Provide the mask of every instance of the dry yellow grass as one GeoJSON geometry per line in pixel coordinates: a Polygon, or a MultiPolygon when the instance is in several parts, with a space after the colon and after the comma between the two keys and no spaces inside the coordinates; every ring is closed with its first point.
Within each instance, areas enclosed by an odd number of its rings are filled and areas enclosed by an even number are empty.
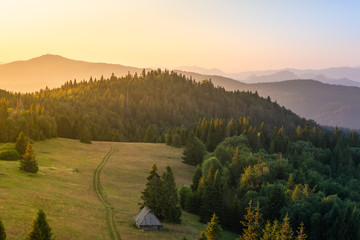
{"type": "MultiPolygon", "coordinates": [[[[30,228],[31,222],[40,207],[47,213],[48,221],[52,228],[57,240],[68,239],[75,240],[86,239],[97,240],[110,239],[105,219],[105,210],[95,193],[93,186],[94,171],[113,145],[115,150],[102,170],[100,178],[109,203],[113,206],[116,226],[123,240],[150,239],[181,239],[184,235],[189,239],[196,239],[205,225],[198,222],[197,216],[183,212],[181,225],[164,223],[164,230],[159,232],[143,232],[133,226],[132,217],[138,212],[141,192],[144,188],[149,169],[154,161],[158,165],[159,175],[167,165],[172,167],[178,185],[191,183],[194,167],[183,164],[181,158],[182,149],[173,148],[162,144],[94,142],[90,145],[67,139],[53,139],[33,144],[40,170],[38,174],[34,175],[20,172],[18,168],[20,162],[0,161],[0,214],[6,229],[9,240],[18,239],[23,239],[30,228]]],[[[227,234],[230,239],[234,236],[227,234]]]]}

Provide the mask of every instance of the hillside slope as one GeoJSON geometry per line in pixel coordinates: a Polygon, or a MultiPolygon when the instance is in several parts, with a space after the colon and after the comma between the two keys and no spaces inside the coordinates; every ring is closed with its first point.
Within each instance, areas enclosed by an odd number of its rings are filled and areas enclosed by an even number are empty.
{"type": "Polygon", "coordinates": [[[215,86],[221,86],[228,90],[240,90],[258,92],[260,96],[266,97],[270,96],[273,101],[275,100],[281,105],[291,110],[300,116],[305,118],[314,120],[322,125],[344,127],[354,129],[360,129],[360,123],[358,120],[360,117],[360,88],[346,86],[325,84],[318,81],[310,80],[291,80],[279,82],[248,84],[224,77],[187,72],[182,72],[188,77],[193,76],[198,82],[210,78],[215,86]]]}
{"type": "MultiPolygon", "coordinates": [[[[360,95],[359,88],[353,87],[347,87],[324,84],[315,81],[295,80],[291,83],[287,81],[283,82],[278,81],[293,77],[294,74],[303,76],[307,75],[305,71],[291,69],[280,74],[270,71],[261,73],[264,77],[255,77],[255,78],[264,80],[268,74],[275,83],[247,84],[230,78],[217,75],[207,75],[191,72],[176,70],[176,72],[183,74],[199,81],[211,79],[214,85],[223,87],[227,90],[243,90],[258,91],[259,94],[264,97],[270,96],[272,100],[276,100],[281,105],[285,106],[302,117],[313,119],[323,125],[337,126],[360,129],[360,123],[355,120],[358,119],[360,95]]],[[[21,61],[0,65],[0,82],[1,88],[12,91],[29,92],[43,89],[47,86],[50,88],[59,87],[67,81],[73,79],[81,80],[85,79],[88,80],[91,76],[98,79],[103,75],[105,78],[110,77],[112,73],[119,77],[129,73],[140,73],[143,69],[114,64],[94,63],[73,60],[53,55],[46,55],[26,61],[21,61]]],[[[326,77],[329,76],[334,78],[345,75],[349,77],[354,77],[358,73],[357,68],[335,68],[314,72],[320,75],[316,76],[332,83],[337,83],[326,77]]],[[[348,79],[342,79],[345,84],[352,84],[352,81],[348,79]]],[[[221,74],[219,70],[212,71],[221,74]]]]}
{"type": "Polygon", "coordinates": [[[200,232],[205,226],[199,222],[196,216],[184,212],[182,217],[183,223],[179,225],[164,223],[165,231],[157,232],[142,232],[132,225],[132,217],[136,215],[139,210],[139,206],[141,191],[145,188],[146,178],[153,162],[157,164],[160,174],[167,165],[172,167],[178,185],[191,183],[191,178],[194,171],[194,167],[182,163],[181,157],[182,149],[173,148],[162,144],[126,143],[92,142],[93,144],[82,144],[78,141],[67,139],[54,139],[35,143],[34,148],[39,166],[39,171],[37,175],[31,175],[18,171],[19,161],[0,161],[1,217],[6,229],[8,240],[24,239],[31,226],[32,220],[39,208],[43,209],[47,215],[47,218],[56,239],[88,239],[99,240],[110,239],[106,223],[105,210],[95,193],[93,186],[94,171],[113,145],[115,150],[104,167],[101,177],[102,185],[114,209],[116,226],[123,240],[152,239],[180,239],[185,235],[190,239],[197,239],[200,232]]]}
{"type": "Polygon", "coordinates": [[[209,82],[198,83],[174,72],[156,70],[148,72],[144,75],[120,77],[113,77],[99,81],[66,82],[61,88],[44,90],[37,93],[22,95],[0,91],[0,100],[3,96],[7,101],[0,102],[0,108],[4,110],[4,114],[0,115],[0,121],[5,122],[4,129],[11,127],[13,131],[3,138],[5,142],[11,134],[14,139],[18,131],[23,131],[25,135],[38,140],[48,128],[40,118],[49,115],[55,118],[58,136],[78,139],[82,135],[90,135],[93,140],[120,141],[150,141],[145,136],[150,136],[151,141],[157,141],[164,142],[164,135],[170,130],[177,132],[176,128],[184,125],[189,130],[193,128],[201,118],[221,118],[226,120],[242,118],[249,118],[254,127],[260,127],[261,123],[265,122],[264,128],[271,132],[275,126],[284,126],[287,131],[291,132],[299,125],[304,126],[305,121],[292,112],[255,94],[244,92],[228,92],[221,88],[215,88],[213,84],[209,82]],[[23,114],[12,114],[16,111],[23,114]]]}
{"type": "Polygon", "coordinates": [[[276,100],[279,104],[284,106],[289,109],[308,119],[312,119],[323,125],[345,127],[355,129],[360,129],[360,123],[358,120],[360,117],[360,88],[326,84],[311,80],[292,80],[283,82],[255,84],[246,87],[243,89],[253,90],[257,90],[260,96],[271,96],[271,100],[276,100]]]}

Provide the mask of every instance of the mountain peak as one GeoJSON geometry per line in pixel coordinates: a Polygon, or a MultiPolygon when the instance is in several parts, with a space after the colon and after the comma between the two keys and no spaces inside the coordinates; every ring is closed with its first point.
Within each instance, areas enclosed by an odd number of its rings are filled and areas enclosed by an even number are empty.
{"type": "Polygon", "coordinates": [[[38,60],[48,60],[46,61],[51,60],[71,60],[71,59],[66,58],[62,56],[53,54],[43,54],[45,55],[41,55],[41,56],[30,59],[27,61],[38,60]]]}

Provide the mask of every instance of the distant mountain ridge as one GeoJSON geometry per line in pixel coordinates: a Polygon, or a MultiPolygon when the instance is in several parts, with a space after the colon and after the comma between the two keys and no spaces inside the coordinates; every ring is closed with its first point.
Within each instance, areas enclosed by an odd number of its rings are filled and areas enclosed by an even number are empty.
{"type": "MultiPolygon", "coordinates": [[[[258,91],[259,95],[266,97],[270,96],[272,100],[276,100],[279,104],[288,108],[302,117],[314,120],[323,125],[345,127],[360,130],[360,88],[326,84],[319,81],[309,80],[301,80],[300,75],[304,78],[308,75],[310,80],[317,78],[330,83],[337,84],[336,79],[329,78],[329,76],[337,76],[349,70],[349,68],[339,68],[335,69],[320,70],[311,74],[306,70],[299,70],[287,69],[283,71],[264,71],[260,74],[252,76],[251,78],[263,81],[271,79],[271,82],[252,84],[236,80],[233,78],[220,75],[223,71],[215,69],[210,71],[218,74],[202,74],[195,72],[180,70],[173,70],[199,81],[207,79],[211,79],[215,86],[220,86],[228,90],[258,91]],[[300,77],[296,80],[292,80],[288,78],[290,78],[300,77]],[[316,74],[312,79],[312,74],[316,74]]],[[[84,79],[88,80],[91,77],[99,79],[101,76],[108,77],[113,73],[117,76],[123,76],[127,74],[141,73],[142,68],[130,67],[117,64],[95,63],[74,60],[55,55],[45,55],[25,61],[17,61],[0,65],[0,89],[4,89],[10,91],[30,92],[37,91],[46,87],[52,88],[59,87],[67,81],[75,79],[79,81],[84,79]]],[[[356,82],[346,78],[341,78],[343,83],[356,84],[356,82]]],[[[347,76],[355,76],[357,72],[356,68],[351,70],[347,76]]],[[[205,73],[208,69],[199,69],[205,73]]]]}
{"type": "Polygon", "coordinates": [[[219,75],[234,79],[246,83],[253,83],[274,82],[290,80],[301,79],[310,79],[317,80],[324,83],[335,84],[333,85],[353,86],[360,87],[360,67],[349,67],[329,68],[317,70],[300,70],[291,68],[279,70],[252,71],[237,73],[227,73],[217,69],[216,70],[197,67],[183,67],[178,70],[200,73],[207,75],[219,75]]]}
{"type": "Polygon", "coordinates": [[[272,100],[289,109],[298,114],[299,116],[314,120],[322,125],[331,126],[336,126],[354,129],[360,129],[360,122],[357,120],[360,119],[360,88],[354,87],[327,84],[314,80],[291,80],[265,83],[249,84],[237,81],[230,78],[219,76],[203,75],[196,73],[186,72],[180,71],[188,77],[193,76],[198,82],[210,78],[215,86],[221,86],[228,90],[257,91],[260,96],[266,97],[270,96],[272,100]]]}
{"type": "Polygon", "coordinates": [[[91,77],[99,79],[102,75],[105,77],[110,77],[112,73],[118,76],[122,76],[128,73],[134,74],[135,72],[139,73],[143,70],[139,68],[125,66],[117,64],[98,63],[94,63],[70,59],[56,55],[49,54],[23,61],[17,61],[0,65],[0,88],[10,91],[31,92],[39,90],[46,87],[52,88],[59,87],[67,81],[76,79],[80,81],[84,79],[88,80],[91,77]]]}

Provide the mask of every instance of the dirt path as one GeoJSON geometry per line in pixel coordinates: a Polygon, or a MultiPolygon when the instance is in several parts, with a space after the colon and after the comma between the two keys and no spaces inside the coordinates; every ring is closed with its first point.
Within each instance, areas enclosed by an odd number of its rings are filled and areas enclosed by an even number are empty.
{"type": "Polygon", "coordinates": [[[99,199],[104,206],[106,211],[106,222],[107,224],[110,237],[111,240],[121,240],[120,235],[116,227],[115,221],[114,218],[114,209],[111,205],[107,200],[107,196],[101,184],[100,177],[101,172],[103,168],[114,151],[114,146],[111,146],[111,147],[110,151],[106,154],[102,161],[96,169],[95,169],[93,182],[94,188],[95,191],[99,199]]]}

